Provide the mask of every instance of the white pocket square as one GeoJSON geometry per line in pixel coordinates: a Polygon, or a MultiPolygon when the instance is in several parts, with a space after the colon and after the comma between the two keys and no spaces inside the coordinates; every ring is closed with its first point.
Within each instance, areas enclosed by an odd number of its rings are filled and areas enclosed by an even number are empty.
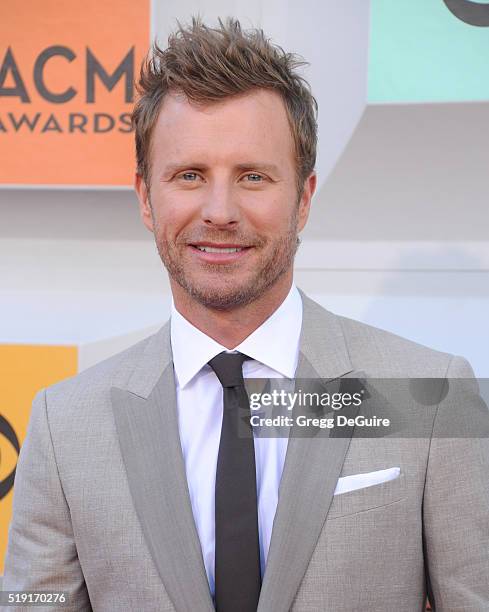
{"type": "Polygon", "coordinates": [[[393,467],[387,469],[361,474],[352,475],[339,478],[333,495],[338,495],[385,482],[398,478],[400,474],[400,467],[393,467]]]}

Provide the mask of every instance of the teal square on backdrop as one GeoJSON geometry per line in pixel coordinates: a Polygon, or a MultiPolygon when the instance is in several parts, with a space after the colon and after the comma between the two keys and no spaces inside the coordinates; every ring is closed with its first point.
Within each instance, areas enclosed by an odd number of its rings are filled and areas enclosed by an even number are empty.
{"type": "MultiPolygon", "coordinates": [[[[368,103],[417,103],[478,101],[489,100],[489,27],[479,27],[467,24],[450,12],[443,0],[372,0],[368,84],[368,103]]],[[[489,0],[478,4],[488,4],[489,13],[489,0]]]]}

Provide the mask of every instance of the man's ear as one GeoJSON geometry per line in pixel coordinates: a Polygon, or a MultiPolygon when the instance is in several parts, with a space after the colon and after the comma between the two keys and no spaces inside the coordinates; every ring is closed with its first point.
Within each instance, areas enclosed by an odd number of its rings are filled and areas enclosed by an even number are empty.
{"type": "Polygon", "coordinates": [[[153,222],[152,210],[151,210],[149,190],[144,179],[140,174],[136,173],[134,185],[139,202],[139,207],[141,219],[148,230],[152,232],[154,231],[153,222]]]}
{"type": "Polygon", "coordinates": [[[301,232],[307,221],[309,215],[312,198],[317,185],[317,175],[313,171],[305,181],[301,198],[299,203],[298,220],[298,232],[301,232]]]}

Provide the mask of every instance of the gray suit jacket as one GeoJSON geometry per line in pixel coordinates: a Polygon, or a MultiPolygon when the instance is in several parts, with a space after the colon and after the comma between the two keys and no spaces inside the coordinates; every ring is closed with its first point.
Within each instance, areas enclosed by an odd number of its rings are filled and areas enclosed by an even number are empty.
{"type": "MultiPolygon", "coordinates": [[[[4,590],[62,590],[71,592],[70,610],[210,612],[213,608],[189,498],[179,436],[168,322],[157,334],[85,372],[39,393],[34,402],[27,436],[21,450],[14,490],[14,511],[9,533],[4,590]]],[[[381,611],[411,612],[422,609],[428,587],[439,610],[489,610],[489,455],[487,411],[480,408],[475,382],[445,394],[433,412],[428,434],[415,438],[391,437],[365,439],[354,434],[343,437],[290,438],[258,612],[381,611]],[[400,478],[333,496],[338,477],[385,469],[400,466],[400,478]],[[469,437],[459,438],[431,434],[444,430],[461,415],[469,415],[469,437]]],[[[472,377],[470,366],[461,358],[439,353],[380,330],[329,313],[302,293],[304,312],[297,377],[329,379],[352,376],[360,369],[368,377],[472,377]]]]}

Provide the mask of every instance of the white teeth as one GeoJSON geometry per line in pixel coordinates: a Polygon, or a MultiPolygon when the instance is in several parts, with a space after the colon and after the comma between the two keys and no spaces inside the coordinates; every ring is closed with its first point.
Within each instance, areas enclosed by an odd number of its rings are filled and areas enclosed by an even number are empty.
{"type": "Polygon", "coordinates": [[[244,249],[240,248],[218,248],[203,246],[197,246],[198,249],[205,252],[212,253],[229,253],[238,252],[244,249]]]}

